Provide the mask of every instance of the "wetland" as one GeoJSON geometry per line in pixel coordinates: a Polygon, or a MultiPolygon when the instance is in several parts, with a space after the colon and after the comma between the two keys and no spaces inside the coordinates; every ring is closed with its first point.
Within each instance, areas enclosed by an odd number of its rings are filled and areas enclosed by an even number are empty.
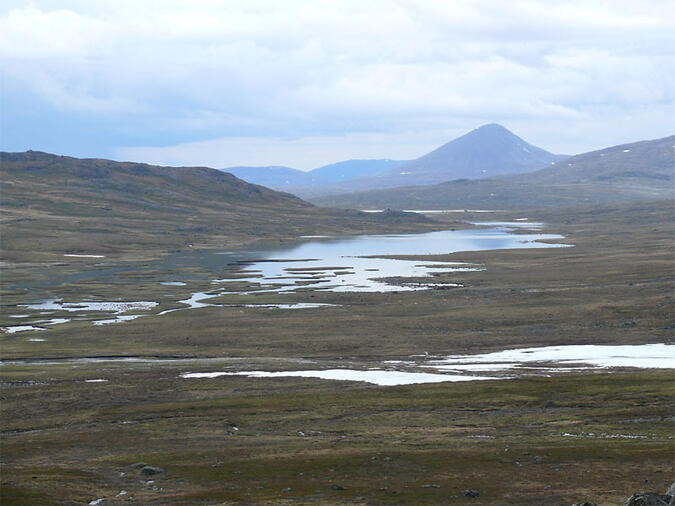
{"type": "MultiPolygon", "coordinates": [[[[673,479],[672,350],[672,207],[667,202],[505,213],[491,212],[488,228],[457,227],[456,213],[435,213],[439,228],[456,228],[455,232],[420,230],[416,238],[393,233],[371,236],[381,243],[354,256],[356,238],[310,237],[280,245],[178,252],[155,258],[68,257],[59,261],[14,263],[4,272],[2,327],[43,325],[46,330],[2,333],[2,504],[139,503],[276,504],[449,504],[570,504],[584,500],[617,505],[637,490],[665,490],[673,479]],[[455,249],[420,240],[445,234],[471,242],[455,249]],[[162,471],[148,478],[134,465],[143,462],[162,471]],[[347,249],[329,256],[325,250],[342,243],[347,249]],[[94,323],[123,317],[134,319],[99,326],[94,323]],[[466,499],[463,490],[478,490],[479,497],[466,499]]],[[[485,214],[461,213],[468,222],[484,221],[485,214]]]]}
{"type": "MultiPolygon", "coordinates": [[[[543,226],[537,223],[502,222],[485,224],[489,228],[430,232],[418,234],[374,235],[308,238],[294,245],[265,249],[246,250],[185,252],[169,255],[158,262],[142,265],[155,273],[170,272],[179,275],[183,269],[189,273],[198,268],[206,269],[202,276],[226,273],[226,277],[211,280],[211,284],[235,287],[205,292],[194,292],[189,297],[176,301],[188,307],[160,311],[160,316],[177,310],[226,305],[201,302],[224,295],[278,294],[310,289],[340,292],[376,292],[418,290],[431,288],[425,281],[410,282],[410,278],[432,278],[439,274],[483,269],[480,265],[436,261],[431,263],[395,258],[407,255],[424,256],[434,254],[449,254],[460,251],[476,251],[497,249],[565,247],[570,245],[545,242],[562,239],[560,235],[531,232],[543,226]],[[516,235],[512,229],[522,229],[530,232],[516,235]]],[[[138,318],[144,314],[123,314],[128,312],[148,311],[163,302],[141,301],[91,301],[63,302],[58,298],[3,307],[3,318],[27,318],[48,314],[77,312],[80,321],[99,313],[119,315],[112,319],[95,319],[94,324],[118,323],[138,318]],[[34,314],[12,314],[12,306],[18,311],[32,310],[34,314]]],[[[59,265],[51,266],[50,280],[50,295],[59,295],[59,278],[61,286],[87,278],[105,280],[123,271],[123,267],[99,264],[72,274],[69,264],[59,273],[59,265]]],[[[39,320],[20,325],[8,325],[0,328],[7,333],[44,329],[31,324],[51,325],[72,321],[63,317],[46,322],[39,320]]],[[[298,302],[285,304],[259,304],[260,308],[303,309],[322,307],[328,304],[298,302]]],[[[15,284],[8,288],[24,288],[26,299],[35,298],[38,287],[15,284]]],[[[186,286],[186,281],[156,281],[163,286],[186,286]]],[[[228,306],[256,308],[256,304],[239,303],[235,301],[228,306]]],[[[433,283],[434,287],[458,287],[456,283],[441,284],[433,283]]],[[[134,275],[133,266],[127,266],[125,271],[134,275]]],[[[90,258],[92,255],[73,255],[79,258],[90,258]]]]}

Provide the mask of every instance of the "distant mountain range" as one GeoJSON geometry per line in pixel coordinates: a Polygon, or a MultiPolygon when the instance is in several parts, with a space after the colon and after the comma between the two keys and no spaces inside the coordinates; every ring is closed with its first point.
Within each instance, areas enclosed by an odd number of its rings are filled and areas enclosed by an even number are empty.
{"type": "Polygon", "coordinates": [[[476,180],[462,179],[434,185],[403,187],[310,199],[320,205],[363,209],[374,208],[415,209],[450,209],[473,208],[496,209],[545,207],[617,201],[674,198],[675,153],[675,135],[666,138],[621,145],[574,156],[555,162],[549,162],[548,167],[529,173],[476,180]]]}
{"type": "Polygon", "coordinates": [[[256,239],[292,237],[305,234],[330,234],[404,230],[421,227],[419,217],[404,213],[391,213],[380,218],[366,213],[318,208],[292,195],[245,182],[230,174],[206,167],[165,167],[100,159],[81,159],[32,151],[20,153],[0,152],[0,183],[2,190],[0,221],[2,241],[2,260],[24,261],[28,258],[53,258],[67,253],[108,254],[130,253],[145,255],[164,253],[169,249],[205,246],[217,247],[246,243],[256,239]]]}
{"type": "Polygon", "coordinates": [[[224,168],[223,171],[230,173],[250,183],[258,184],[281,190],[293,187],[311,187],[336,183],[385,171],[402,163],[404,161],[386,159],[374,160],[355,160],[339,162],[314,169],[309,172],[282,166],[240,166],[224,168]]]}
{"type": "Polygon", "coordinates": [[[295,186],[310,185],[315,183],[314,178],[310,177],[307,172],[292,168],[283,166],[235,166],[222,169],[223,172],[229,173],[249,183],[262,185],[271,188],[279,189],[289,186],[295,186]]]}
{"type": "Polygon", "coordinates": [[[496,124],[487,124],[449,142],[429,153],[412,161],[380,160],[351,160],[329,165],[307,172],[298,171],[284,167],[236,167],[224,169],[248,181],[284,190],[305,198],[367,190],[373,190],[401,186],[435,184],[461,178],[476,179],[533,171],[564,159],[565,155],[555,155],[528,143],[505,128],[496,124]]]}
{"type": "Polygon", "coordinates": [[[400,165],[405,162],[400,160],[382,159],[369,160],[365,159],[354,159],[328,165],[312,170],[309,174],[319,178],[326,183],[337,183],[384,172],[400,165]]]}
{"type": "MultiPolygon", "coordinates": [[[[50,259],[67,253],[155,255],[174,249],[236,245],[263,238],[289,238],[301,235],[400,231],[434,227],[425,218],[408,213],[391,212],[379,214],[316,207],[295,196],[246,182],[222,171],[203,167],[164,167],[99,159],[81,159],[31,151],[22,153],[0,153],[0,219],[3,261],[25,261],[29,259],[50,259]]],[[[475,179],[461,178],[438,184],[392,188],[312,199],[316,205],[362,209],[382,208],[403,209],[516,209],[638,200],[674,199],[675,137],[631,143],[569,157],[560,161],[548,161],[548,156],[496,125],[488,125],[444,146],[417,161],[403,164],[421,178],[444,177],[442,152],[464,153],[466,163],[445,164],[460,175],[471,175],[476,167],[489,167],[479,170],[501,171],[497,163],[482,157],[475,143],[491,139],[492,157],[508,162],[506,170],[521,170],[530,163],[546,161],[546,167],[534,172],[475,179]]],[[[361,161],[351,161],[325,168],[332,178],[346,178],[363,170],[361,161]]],[[[383,172],[392,175],[378,179],[393,181],[403,165],[383,172]]],[[[333,184],[339,186],[369,179],[364,177],[333,184]]]]}

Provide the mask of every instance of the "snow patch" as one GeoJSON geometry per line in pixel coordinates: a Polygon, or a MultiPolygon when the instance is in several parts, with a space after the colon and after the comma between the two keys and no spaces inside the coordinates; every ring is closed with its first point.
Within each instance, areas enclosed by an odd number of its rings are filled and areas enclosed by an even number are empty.
{"type": "Polygon", "coordinates": [[[37,327],[32,325],[21,325],[17,326],[0,327],[0,329],[9,334],[20,332],[29,331],[43,331],[47,329],[41,327],[37,327]]]}
{"type": "Polygon", "coordinates": [[[345,381],[357,381],[370,383],[382,386],[392,386],[424,383],[451,382],[494,379],[490,377],[461,375],[437,374],[381,370],[327,369],[329,370],[310,370],[270,372],[266,371],[224,372],[196,373],[182,373],[181,378],[215,378],[221,376],[244,376],[256,378],[298,377],[345,381]]]}
{"type": "Polygon", "coordinates": [[[568,364],[585,364],[589,367],[609,368],[615,367],[658,368],[675,368],[675,345],[659,344],[646,344],[644,345],[576,345],[513,349],[484,354],[472,355],[454,355],[441,360],[429,361],[430,366],[444,370],[457,368],[465,364],[493,364],[494,370],[507,369],[540,363],[546,364],[549,368],[551,363],[563,365],[568,364]]]}

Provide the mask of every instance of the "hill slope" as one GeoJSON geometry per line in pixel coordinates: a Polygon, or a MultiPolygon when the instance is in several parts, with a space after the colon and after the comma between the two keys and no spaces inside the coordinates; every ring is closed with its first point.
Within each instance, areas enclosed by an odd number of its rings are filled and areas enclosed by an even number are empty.
{"type": "Polygon", "coordinates": [[[567,183],[631,183],[638,186],[651,185],[658,181],[657,186],[673,179],[675,168],[674,148],[675,136],[664,138],[619,145],[570,157],[562,162],[529,174],[513,177],[514,181],[526,181],[534,183],[562,184],[567,183]]]}
{"type": "Polygon", "coordinates": [[[480,180],[458,180],[436,185],[407,187],[357,193],[314,199],[316,203],[341,207],[418,209],[425,208],[447,209],[462,208],[483,208],[490,209],[540,207],[619,201],[673,198],[673,177],[675,173],[675,160],[673,148],[675,136],[666,138],[621,145],[574,156],[535,172],[480,180]]]}
{"type": "Polygon", "coordinates": [[[23,153],[0,153],[2,249],[3,261],[15,261],[69,254],[117,254],[154,255],[170,249],[187,247],[236,245],[262,238],[292,237],[304,234],[399,230],[418,227],[421,222],[410,216],[390,215],[377,221],[367,214],[347,211],[320,209],[294,196],[247,183],[230,174],[204,167],[164,167],[97,159],[80,159],[30,151],[23,153]]]}

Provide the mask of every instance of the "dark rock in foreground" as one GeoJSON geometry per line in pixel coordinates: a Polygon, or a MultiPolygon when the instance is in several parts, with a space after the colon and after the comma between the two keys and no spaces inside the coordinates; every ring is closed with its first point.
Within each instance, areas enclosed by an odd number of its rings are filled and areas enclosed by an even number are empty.
{"type": "Polygon", "coordinates": [[[667,495],[671,496],[671,502],[673,502],[673,496],[675,496],[675,482],[673,482],[669,487],[666,492],[666,496],[667,495]]]}
{"type": "Polygon", "coordinates": [[[162,468],[150,466],[144,466],[146,467],[141,468],[140,473],[145,476],[150,476],[162,473],[165,471],[162,468]]]}
{"type": "Polygon", "coordinates": [[[669,506],[673,504],[672,497],[671,495],[663,494],[664,495],[651,492],[645,493],[637,493],[632,495],[624,504],[624,506],[669,506]]]}

